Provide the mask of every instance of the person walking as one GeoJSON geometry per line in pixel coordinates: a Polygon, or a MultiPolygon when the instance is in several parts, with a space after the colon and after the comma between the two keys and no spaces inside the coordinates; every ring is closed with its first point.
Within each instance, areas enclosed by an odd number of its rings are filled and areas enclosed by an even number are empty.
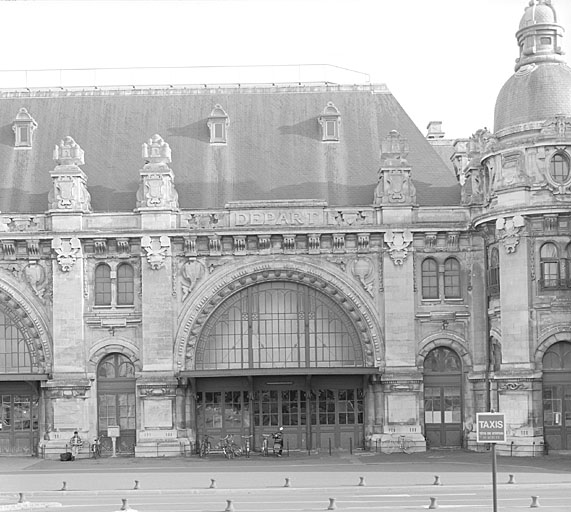
{"type": "Polygon", "coordinates": [[[273,451],[274,449],[274,454],[278,456],[279,457],[281,457],[283,449],[283,441],[284,443],[283,434],[283,427],[280,426],[277,432],[273,434],[274,442],[273,451]]]}

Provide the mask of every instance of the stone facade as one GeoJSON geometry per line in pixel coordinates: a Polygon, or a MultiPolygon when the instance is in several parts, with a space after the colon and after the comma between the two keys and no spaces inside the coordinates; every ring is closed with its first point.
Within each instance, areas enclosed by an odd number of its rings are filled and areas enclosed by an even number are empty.
{"type": "MultiPolygon", "coordinates": [[[[446,148],[439,122],[428,135],[440,142],[439,155],[449,152],[456,176],[415,127],[410,127],[383,87],[296,86],[273,92],[261,86],[246,90],[123,91],[110,100],[77,92],[72,101],[97,103],[100,117],[123,107],[141,123],[153,115],[138,115],[136,96],[144,93],[147,107],[158,116],[173,105],[208,104],[202,119],[151,131],[137,141],[143,161],[136,181],[125,191],[125,128],[85,146],[72,131],[55,146],[53,171],[46,172],[44,118],[38,103],[16,109],[14,148],[0,149],[0,159],[19,162],[15,168],[47,176],[43,206],[34,213],[4,210],[1,215],[0,308],[9,333],[0,343],[0,395],[3,401],[0,454],[29,453],[58,458],[76,429],[86,441],[118,431],[116,450],[142,457],[188,455],[205,435],[252,435],[257,449],[262,435],[283,424],[290,449],[366,448],[384,451],[422,451],[437,446],[487,449],[475,441],[475,414],[493,409],[507,414],[508,442],[497,449],[503,454],[541,455],[547,441],[552,449],[571,449],[559,407],[558,391],[571,383],[571,109],[521,122],[517,104],[504,105],[505,90],[498,97],[499,127],[493,134],[484,128],[446,148]],[[311,118],[287,124],[282,118],[286,102],[299,106],[300,120],[313,107],[311,118]],[[246,122],[267,122],[263,131],[240,149],[246,122]],[[382,114],[367,125],[375,127],[364,144],[356,135],[376,107],[382,114]],[[107,166],[114,168],[102,194],[100,177],[107,166]],[[240,104],[249,102],[249,118],[240,118],[240,104]],[[254,151],[257,168],[243,162],[254,151]],[[273,147],[272,129],[284,141],[273,147]],[[556,349],[563,354],[560,368],[554,362],[556,349]],[[125,208],[104,208],[111,203],[132,205],[125,208]],[[161,109],[150,104],[165,100],[161,109]]],[[[525,57],[515,75],[559,63],[556,40],[562,33],[555,20],[543,19],[538,36],[535,16],[554,9],[548,1],[527,8],[517,37],[525,57]],[[541,50],[534,60],[526,38],[543,37],[541,50]]],[[[51,100],[61,106],[70,99],[56,92],[51,100]]],[[[1,101],[20,102],[17,92],[1,101]]],[[[35,205],[32,193],[24,204],[35,205]]]]}

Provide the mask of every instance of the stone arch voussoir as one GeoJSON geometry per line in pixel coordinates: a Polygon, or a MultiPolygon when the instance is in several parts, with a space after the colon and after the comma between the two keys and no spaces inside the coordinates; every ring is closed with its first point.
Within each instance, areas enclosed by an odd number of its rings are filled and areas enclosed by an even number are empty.
{"type": "Polygon", "coordinates": [[[537,370],[543,370],[543,359],[548,349],[556,343],[564,341],[571,342],[571,326],[567,325],[563,325],[559,326],[554,326],[542,333],[539,339],[539,343],[535,353],[535,366],[537,370]]]}
{"type": "Polygon", "coordinates": [[[174,356],[177,371],[192,369],[197,344],[201,331],[211,314],[231,295],[253,284],[280,280],[301,283],[326,293],[331,298],[343,309],[359,333],[367,366],[381,367],[384,363],[384,348],[381,329],[372,299],[358,289],[358,285],[350,281],[348,276],[339,272],[334,265],[325,264],[318,266],[305,260],[275,260],[262,263],[245,262],[238,266],[229,267],[228,270],[221,269],[195,289],[188,301],[188,306],[181,316],[181,320],[177,331],[174,356]]]}
{"type": "Polygon", "coordinates": [[[423,368],[424,361],[430,351],[438,347],[446,347],[455,351],[462,360],[464,372],[469,371],[473,365],[472,358],[467,346],[466,340],[459,335],[451,332],[442,331],[432,334],[423,339],[420,345],[420,348],[417,354],[416,364],[419,369],[423,368]]]}
{"type": "Polygon", "coordinates": [[[143,369],[138,347],[131,341],[127,339],[119,337],[108,337],[96,342],[91,348],[89,352],[88,363],[88,372],[94,376],[96,373],[99,362],[106,356],[112,353],[120,353],[129,358],[135,367],[135,370],[139,372],[143,369]]]}

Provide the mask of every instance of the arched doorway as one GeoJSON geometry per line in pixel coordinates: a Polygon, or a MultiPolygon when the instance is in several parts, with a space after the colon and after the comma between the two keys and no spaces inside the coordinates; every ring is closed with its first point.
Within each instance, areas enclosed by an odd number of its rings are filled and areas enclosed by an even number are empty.
{"type": "Polygon", "coordinates": [[[563,341],[554,344],[546,351],[543,360],[543,415],[545,440],[550,450],[571,450],[571,342],[563,341]]]}
{"type": "Polygon", "coordinates": [[[460,357],[452,349],[445,347],[438,347],[429,352],[424,362],[424,411],[425,433],[426,440],[429,447],[460,447],[462,442],[462,365],[460,357]]]}
{"type": "Polygon", "coordinates": [[[259,446],[262,434],[274,432],[280,425],[284,427],[286,444],[292,449],[325,448],[329,446],[344,448],[361,445],[364,435],[364,376],[378,370],[366,367],[363,349],[358,332],[345,311],[331,298],[319,290],[303,284],[284,281],[276,281],[252,285],[233,294],[212,313],[201,332],[196,349],[195,371],[191,372],[196,399],[196,429],[199,438],[205,434],[218,438],[226,434],[254,436],[254,446],[259,446]]]}
{"type": "Polygon", "coordinates": [[[136,415],[135,400],[136,396],[135,369],[134,365],[124,354],[112,353],[103,358],[98,366],[97,375],[98,429],[99,434],[103,439],[104,449],[111,450],[111,440],[107,437],[108,427],[117,425],[120,429],[120,436],[117,441],[117,453],[133,453],[136,441],[136,415]]]}

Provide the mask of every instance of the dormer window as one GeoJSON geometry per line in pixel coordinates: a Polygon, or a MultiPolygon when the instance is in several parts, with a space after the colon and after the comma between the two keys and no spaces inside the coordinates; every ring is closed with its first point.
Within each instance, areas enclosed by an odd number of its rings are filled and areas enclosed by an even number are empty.
{"type": "Polygon", "coordinates": [[[229,125],[229,120],[228,116],[220,104],[216,104],[208,119],[208,125],[210,132],[210,144],[227,144],[227,129],[229,125]]]}
{"type": "Polygon", "coordinates": [[[341,118],[339,111],[332,102],[328,102],[322,114],[318,119],[322,129],[322,141],[339,142],[339,130],[341,118]]]}
{"type": "Polygon", "coordinates": [[[19,111],[13,123],[12,128],[15,134],[15,147],[22,148],[32,148],[32,137],[33,133],[37,127],[37,124],[25,108],[22,107],[19,111]]]}

